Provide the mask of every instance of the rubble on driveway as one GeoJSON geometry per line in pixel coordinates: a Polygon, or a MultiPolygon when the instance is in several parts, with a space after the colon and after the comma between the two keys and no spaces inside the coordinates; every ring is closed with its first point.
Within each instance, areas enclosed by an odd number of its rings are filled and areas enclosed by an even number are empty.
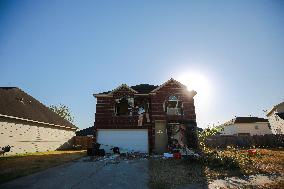
{"type": "Polygon", "coordinates": [[[101,144],[97,143],[93,143],[93,147],[88,149],[87,153],[89,157],[89,161],[103,161],[107,164],[117,164],[121,161],[141,160],[145,160],[149,158],[160,159],[170,159],[168,158],[177,159],[197,159],[202,156],[200,155],[193,150],[186,147],[180,148],[169,148],[167,153],[165,153],[162,155],[153,155],[149,156],[147,153],[137,152],[113,146],[112,147],[111,149],[113,153],[105,153],[105,149],[100,149],[101,144]]]}
{"type": "Polygon", "coordinates": [[[156,159],[180,159],[197,158],[201,157],[201,156],[193,151],[188,151],[187,154],[181,154],[181,156],[177,156],[176,154],[170,153],[165,153],[162,155],[148,155],[147,153],[135,152],[128,153],[114,154],[110,154],[108,153],[104,156],[89,156],[89,159],[87,160],[86,158],[86,161],[93,161],[93,162],[98,161],[105,162],[105,164],[117,164],[121,162],[122,161],[130,162],[131,161],[139,160],[156,159]]]}
{"type": "Polygon", "coordinates": [[[115,154],[107,154],[104,156],[90,156],[89,161],[102,161],[106,163],[107,164],[117,164],[121,162],[122,161],[140,160],[144,160],[148,159],[149,155],[145,153],[135,152],[131,153],[127,153],[115,154]]]}

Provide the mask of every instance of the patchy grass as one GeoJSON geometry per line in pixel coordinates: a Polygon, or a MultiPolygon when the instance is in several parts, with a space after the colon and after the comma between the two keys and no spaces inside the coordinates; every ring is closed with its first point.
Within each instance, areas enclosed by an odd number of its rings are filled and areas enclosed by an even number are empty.
{"type": "Polygon", "coordinates": [[[229,157],[233,159],[237,162],[240,168],[241,173],[246,175],[257,174],[261,173],[264,174],[280,174],[278,175],[284,174],[284,150],[282,149],[258,149],[256,155],[249,155],[246,150],[241,150],[231,149],[233,150],[229,150],[219,151],[217,152],[220,157],[229,157]]]}
{"type": "Polygon", "coordinates": [[[49,151],[47,152],[41,152],[25,154],[21,154],[8,156],[4,157],[0,157],[0,183],[6,182],[13,179],[31,174],[40,171],[44,170],[48,168],[56,166],[70,161],[78,159],[86,155],[86,151],[49,151]]]}
{"type": "Polygon", "coordinates": [[[162,159],[150,159],[149,162],[149,169],[150,179],[149,184],[150,188],[161,189],[171,188],[177,185],[180,185],[192,183],[206,183],[206,176],[204,173],[204,166],[198,163],[189,162],[184,160],[162,159]]]}
{"type": "MultiPolygon", "coordinates": [[[[284,149],[258,149],[258,153],[254,156],[249,156],[246,150],[242,150],[230,149],[232,150],[215,151],[211,150],[207,150],[202,158],[195,160],[194,159],[188,160],[160,159],[149,159],[149,171],[150,177],[149,186],[156,189],[163,188],[173,188],[179,185],[194,184],[207,184],[209,181],[217,179],[222,179],[226,177],[237,177],[245,175],[264,174],[275,174],[284,176],[284,149]]],[[[259,186],[259,188],[281,188],[283,181],[282,181],[265,186],[259,186]]],[[[247,188],[251,188],[249,185],[247,188]]]]}

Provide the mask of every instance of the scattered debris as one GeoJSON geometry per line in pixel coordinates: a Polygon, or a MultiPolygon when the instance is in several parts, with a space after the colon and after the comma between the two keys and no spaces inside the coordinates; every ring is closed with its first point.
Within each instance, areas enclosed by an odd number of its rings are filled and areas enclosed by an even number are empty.
{"type": "Polygon", "coordinates": [[[173,154],[169,153],[164,153],[163,157],[166,158],[173,158],[173,154]]]}
{"type": "Polygon", "coordinates": [[[106,166],[108,164],[117,164],[121,162],[122,161],[140,160],[146,160],[149,156],[148,154],[144,153],[136,152],[132,152],[134,153],[129,153],[111,154],[107,154],[104,156],[90,156],[89,160],[85,160],[88,161],[101,161],[105,162],[106,166]]]}
{"type": "Polygon", "coordinates": [[[195,152],[195,151],[188,148],[182,148],[184,149],[180,149],[182,150],[180,151],[182,156],[192,156],[196,158],[202,157],[201,156],[201,155],[195,152]]]}
{"type": "Polygon", "coordinates": [[[4,147],[0,150],[0,155],[3,155],[3,157],[5,153],[10,151],[11,147],[11,146],[8,145],[4,147]]]}
{"type": "Polygon", "coordinates": [[[113,150],[113,153],[116,154],[120,154],[120,149],[118,147],[114,147],[109,150],[113,150]]]}
{"type": "Polygon", "coordinates": [[[257,154],[257,150],[255,149],[250,149],[246,151],[248,152],[248,154],[253,156],[257,154]]]}

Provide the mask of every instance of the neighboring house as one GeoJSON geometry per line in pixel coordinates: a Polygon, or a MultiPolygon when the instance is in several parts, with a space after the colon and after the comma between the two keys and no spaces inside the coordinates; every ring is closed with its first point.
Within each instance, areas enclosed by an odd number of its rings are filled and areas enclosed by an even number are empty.
{"type": "Polygon", "coordinates": [[[74,136],[77,128],[75,126],[52,111],[47,107],[17,87],[0,87],[0,147],[8,145],[12,146],[11,150],[8,154],[13,154],[35,152],[47,151],[66,148],[69,145],[68,141],[74,136]]]}
{"type": "Polygon", "coordinates": [[[197,142],[196,131],[196,118],[194,102],[195,91],[188,91],[184,85],[173,79],[171,79],[161,85],[157,86],[146,84],[135,85],[130,87],[124,84],[111,91],[95,94],[94,95],[97,99],[95,119],[95,127],[97,140],[107,151],[111,146],[116,146],[128,150],[144,152],[151,152],[162,153],[166,151],[168,146],[175,146],[179,147],[185,145],[185,129],[190,128],[192,132],[192,142],[186,146],[195,147],[197,142]]]}
{"type": "Polygon", "coordinates": [[[220,134],[223,135],[235,135],[242,136],[246,135],[248,136],[259,135],[272,134],[271,130],[270,129],[269,123],[267,119],[255,117],[237,117],[219,126],[222,128],[220,134]]]}
{"type": "Polygon", "coordinates": [[[268,119],[271,126],[271,131],[272,129],[273,134],[284,134],[284,102],[281,103],[276,105],[267,113],[267,115],[268,119]]]}
{"type": "Polygon", "coordinates": [[[76,136],[94,136],[95,134],[95,127],[93,126],[88,128],[87,128],[77,131],[76,132],[76,136]]]}

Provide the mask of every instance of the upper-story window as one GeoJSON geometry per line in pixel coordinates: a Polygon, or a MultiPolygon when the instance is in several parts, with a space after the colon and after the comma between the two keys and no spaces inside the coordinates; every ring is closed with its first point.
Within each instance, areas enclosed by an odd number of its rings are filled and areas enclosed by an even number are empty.
{"type": "Polygon", "coordinates": [[[116,99],[115,108],[115,115],[119,116],[120,115],[132,115],[132,111],[134,104],[134,99],[129,97],[123,97],[119,99],[116,99]]]}
{"type": "Polygon", "coordinates": [[[259,128],[259,126],[257,125],[255,125],[255,129],[258,130],[259,128]]]}
{"type": "Polygon", "coordinates": [[[182,101],[178,99],[178,97],[174,95],[169,96],[165,103],[165,110],[168,115],[182,115],[182,101]]]}

